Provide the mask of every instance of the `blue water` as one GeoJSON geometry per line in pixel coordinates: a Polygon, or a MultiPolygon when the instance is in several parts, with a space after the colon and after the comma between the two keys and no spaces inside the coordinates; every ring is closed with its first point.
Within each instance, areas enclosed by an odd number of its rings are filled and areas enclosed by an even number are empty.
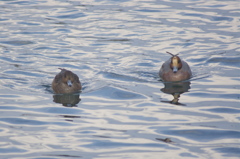
{"type": "Polygon", "coordinates": [[[131,0],[118,1],[114,0],[97,1],[91,0],[74,1],[64,0],[29,1],[11,0],[0,0],[0,140],[0,158],[27,158],[31,159],[80,158],[150,158],[240,158],[240,148],[240,43],[240,9],[239,2],[234,0],[227,1],[189,0],[176,1],[170,0],[135,1],[131,0]],[[163,62],[170,58],[166,51],[176,54],[189,63],[194,75],[190,81],[176,84],[163,83],[158,76],[158,72],[163,62]],[[78,75],[83,85],[83,91],[79,94],[65,95],[55,95],[51,88],[51,82],[60,69],[65,67],[78,75]],[[171,142],[164,142],[165,138],[170,138],[171,142]]]}

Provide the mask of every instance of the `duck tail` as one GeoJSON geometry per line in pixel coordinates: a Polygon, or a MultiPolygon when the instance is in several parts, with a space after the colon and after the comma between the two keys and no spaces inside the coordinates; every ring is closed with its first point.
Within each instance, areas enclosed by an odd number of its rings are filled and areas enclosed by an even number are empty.
{"type": "Polygon", "coordinates": [[[176,56],[180,54],[175,54],[175,55],[167,51],[166,53],[171,54],[169,55],[176,56]]]}
{"type": "Polygon", "coordinates": [[[66,69],[62,68],[57,68],[60,69],[62,71],[66,71],[66,69]]]}

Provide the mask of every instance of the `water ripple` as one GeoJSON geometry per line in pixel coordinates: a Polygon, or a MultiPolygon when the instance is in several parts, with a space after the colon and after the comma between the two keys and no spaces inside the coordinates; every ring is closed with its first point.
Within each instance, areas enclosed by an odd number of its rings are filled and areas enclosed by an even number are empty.
{"type": "Polygon", "coordinates": [[[0,1],[1,24],[0,29],[0,129],[1,135],[0,158],[151,158],[200,158],[219,158],[240,157],[239,143],[240,135],[239,83],[240,79],[239,68],[240,58],[239,41],[239,2],[234,0],[224,1],[191,0],[173,1],[169,0],[157,1],[141,1],[125,0],[120,2],[111,0],[99,1],[64,1],[48,0],[42,1],[16,0],[6,1],[0,1]],[[158,72],[163,62],[170,58],[166,51],[177,54],[189,64],[194,75],[189,81],[176,83],[163,83],[158,76],[158,72]],[[58,68],[66,68],[78,75],[83,87],[82,93],[73,94],[55,95],[51,87],[52,80],[59,71],[58,68]]]}

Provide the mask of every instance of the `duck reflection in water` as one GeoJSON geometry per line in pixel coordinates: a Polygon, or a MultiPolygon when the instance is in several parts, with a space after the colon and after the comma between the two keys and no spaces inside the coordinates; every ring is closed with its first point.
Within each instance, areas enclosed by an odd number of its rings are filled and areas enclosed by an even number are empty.
{"type": "Polygon", "coordinates": [[[63,105],[63,106],[70,107],[76,107],[77,105],[81,100],[80,98],[80,94],[78,93],[74,93],[76,94],[57,94],[53,95],[53,100],[55,103],[59,103],[63,105]]]}
{"type": "Polygon", "coordinates": [[[165,102],[173,104],[185,106],[185,104],[179,103],[179,101],[180,95],[184,93],[184,92],[188,92],[191,87],[190,86],[191,83],[189,82],[170,82],[168,83],[164,83],[164,85],[165,87],[161,89],[161,91],[167,94],[169,94],[173,95],[173,100],[169,101],[163,101],[161,102],[165,102]]]}

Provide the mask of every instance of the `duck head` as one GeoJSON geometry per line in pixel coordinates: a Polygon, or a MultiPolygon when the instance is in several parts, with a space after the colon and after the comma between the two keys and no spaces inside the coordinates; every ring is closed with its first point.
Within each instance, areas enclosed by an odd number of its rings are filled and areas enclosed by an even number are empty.
{"type": "Polygon", "coordinates": [[[176,72],[182,68],[182,64],[181,60],[177,55],[179,54],[173,55],[172,53],[168,52],[167,53],[171,55],[172,55],[170,67],[173,71],[174,73],[178,73],[176,72]]]}
{"type": "Polygon", "coordinates": [[[63,71],[62,78],[62,82],[68,86],[68,87],[72,87],[73,84],[75,80],[72,72],[64,69],[65,70],[61,69],[63,71]]]}

